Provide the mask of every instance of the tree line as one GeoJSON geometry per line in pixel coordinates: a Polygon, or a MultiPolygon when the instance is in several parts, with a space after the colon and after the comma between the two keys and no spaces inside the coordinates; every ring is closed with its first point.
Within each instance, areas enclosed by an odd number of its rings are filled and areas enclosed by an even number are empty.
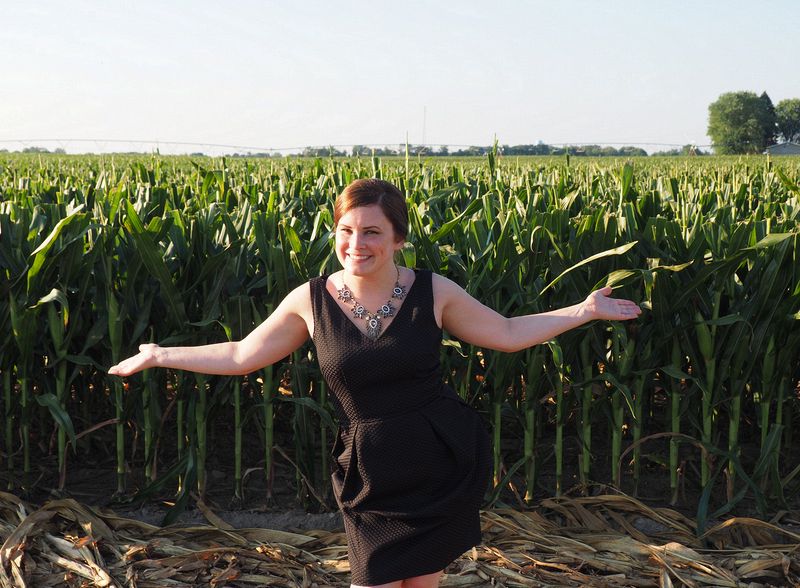
{"type": "Polygon", "coordinates": [[[800,98],[784,99],[775,106],[765,91],[760,96],[750,91],[737,91],[722,94],[716,101],[709,105],[708,135],[712,140],[715,153],[723,154],[736,154],[763,153],[769,146],[782,142],[800,142],[800,98]]]}
{"type": "MultiPolygon", "coordinates": [[[[608,156],[613,157],[648,156],[648,152],[640,147],[632,146],[613,147],[593,144],[585,145],[565,145],[557,146],[539,142],[535,144],[507,145],[498,145],[498,152],[508,156],[559,156],[568,154],[575,156],[599,157],[608,156]]],[[[377,148],[363,145],[354,145],[350,151],[331,147],[308,147],[300,154],[305,157],[323,157],[332,156],[336,157],[357,156],[400,156],[406,154],[406,145],[402,144],[395,149],[388,147],[377,148]]],[[[454,149],[447,145],[418,145],[410,144],[407,152],[413,156],[476,157],[483,157],[493,150],[493,146],[470,146],[454,149]]],[[[692,145],[686,145],[672,150],[654,153],[653,155],[696,155],[705,154],[692,145]]]]}

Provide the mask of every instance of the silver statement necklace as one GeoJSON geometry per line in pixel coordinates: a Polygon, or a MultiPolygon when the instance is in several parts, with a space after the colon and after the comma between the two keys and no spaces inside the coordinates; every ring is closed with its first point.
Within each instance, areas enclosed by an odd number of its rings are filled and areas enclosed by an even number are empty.
{"type": "Polygon", "coordinates": [[[347,304],[352,304],[351,311],[356,319],[366,319],[366,333],[369,338],[375,340],[379,337],[382,327],[382,323],[381,319],[394,316],[396,310],[392,303],[392,299],[402,300],[405,296],[407,291],[405,286],[400,285],[399,280],[399,270],[396,265],[397,276],[395,284],[393,288],[391,298],[374,313],[367,311],[363,304],[362,304],[355,299],[349,287],[343,282],[341,289],[337,289],[338,299],[347,304]]]}

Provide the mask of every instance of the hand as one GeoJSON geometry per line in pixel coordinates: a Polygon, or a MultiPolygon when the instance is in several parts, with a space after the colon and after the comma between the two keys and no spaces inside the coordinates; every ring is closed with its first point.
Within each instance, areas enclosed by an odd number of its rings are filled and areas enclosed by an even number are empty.
{"type": "Polygon", "coordinates": [[[623,299],[616,299],[608,297],[612,292],[612,288],[608,286],[591,293],[582,304],[584,310],[592,320],[628,320],[637,318],[641,313],[640,307],[635,303],[631,301],[623,299]]]}
{"type": "Polygon", "coordinates": [[[128,376],[145,369],[151,368],[156,366],[156,350],[159,348],[157,344],[148,343],[139,346],[139,353],[124,360],[108,369],[109,375],[128,376]]]}

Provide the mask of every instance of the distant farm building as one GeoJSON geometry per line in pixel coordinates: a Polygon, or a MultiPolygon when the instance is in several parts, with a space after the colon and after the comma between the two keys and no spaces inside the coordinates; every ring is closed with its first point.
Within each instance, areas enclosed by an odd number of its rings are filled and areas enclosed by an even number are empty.
{"type": "Polygon", "coordinates": [[[800,144],[795,143],[791,142],[786,142],[779,144],[773,145],[767,148],[767,153],[774,155],[800,155],[800,144]]]}

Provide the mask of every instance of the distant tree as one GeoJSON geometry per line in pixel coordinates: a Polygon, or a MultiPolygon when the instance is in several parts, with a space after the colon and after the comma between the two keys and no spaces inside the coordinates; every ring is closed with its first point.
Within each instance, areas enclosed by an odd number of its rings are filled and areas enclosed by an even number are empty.
{"type": "Polygon", "coordinates": [[[552,146],[540,142],[535,145],[528,144],[509,146],[503,146],[503,154],[508,155],[550,155],[552,152],[552,146]]]}
{"type": "Polygon", "coordinates": [[[776,130],[776,115],[770,99],[764,92],[761,97],[752,92],[742,91],[723,94],[709,106],[708,134],[712,139],[716,153],[724,154],[762,153],[774,141],[776,130]]]}
{"type": "Polygon", "coordinates": [[[670,150],[655,152],[651,155],[656,156],[698,156],[707,155],[708,153],[703,151],[692,144],[687,144],[679,148],[670,150]]]}
{"type": "Polygon", "coordinates": [[[452,155],[460,157],[477,156],[482,156],[486,155],[489,151],[491,147],[471,146],[464,149],[460,149],[452,153],[452,155]]]}
{"type": "Polygon", "coordinates": [[[23,153],[50,153],[50,151],[46,148],[33,146],[31,147],[27,147],[22,150],[23,153]]]}
{"type": "Polygon", "coordinates": [[[788,142],[800,142],[800,99],[786,99],[779,102],[776,107],[776,113],[778,129],[784,140],[788,142]]]}
{"type": "MultiPolygon", "coordinates": [[[[647,156],[647,152],[643,149],[632,146],[623,146],[619,148],[611,146],[602,146],[601,145],[575,145],[568,148],[570,154],[579,157],[618,157],[622,156],[626,157],[635,156],[647,156]]],[[[556,154],[563,154],[556,150],[552,150],[551,153],[556,154]]]]}
{"type": "Polygon", "coordinates": [[[306,147],[299,156],[304,157],[314,157],[318,158],[335,157],[343,157],[347,155],[347,153],[336,149],[332,146],[327,147],[306,147]]]}
{"type": "Polygon", "coordinates": [[[766,126],[765,131],[765,138],[768,146],[776,143],[779,132],[777,121],[776,111],[771,99],[766,92],[763,92],[759,98],[763,105],[766,117],[765,122],[766,126]]]}
{"type": "MultiPolygon", "coordinates": [[[[254,152],[240,153],[236,152],[229,156],[233,158],[256,159],[260,159],[276,157],[280,157],[282,155],[278,152],[254,152]]],[[[189,155],[192,156],[204,157],[204,154],[201,152],[196,152],[189,155]]]]}
{"type": "Polygon", "coordinates": [[[626,156],[632,156],[645,157],[649,154],[643,149],[638,147],[632,146],[624,146],[619,149],[619,155],[626,156]]]}

